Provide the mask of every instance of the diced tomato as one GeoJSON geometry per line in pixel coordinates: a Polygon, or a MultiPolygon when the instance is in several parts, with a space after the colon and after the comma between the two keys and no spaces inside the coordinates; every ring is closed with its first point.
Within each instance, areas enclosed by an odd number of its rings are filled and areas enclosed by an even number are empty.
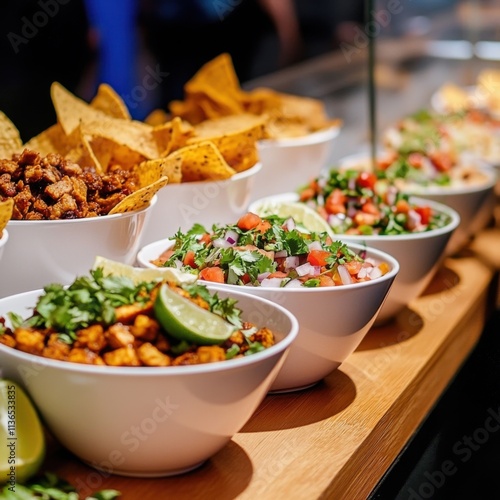
{"type": "Polygon", "coordinates": [[[210,243],[211,239],[210,234],[206,233],[200,237],[199,241],[204,244],[207,245],[210,243]]]}
{"type": "Polygon", "coordinates": [[[414,208],[415,212],[416,212],[420,215],[421,219],[421,223],[425,225],[429,224],[432,215],[432,211],[431,207],[427,206],[419,206],[414,208]]]}
{"type": "Polygon", "coordinates": [[[320,287],[329,286],[335,286],[335,282],[334,281],[330,276],[326,275],[320,275],[319,278],[320,283],[319,285],[320,287]]]}
{"type": "Polygon", "coordinates": [[[201,270],[199,274],[199,278],[208,281],[220,283],[224,283],[225,279],[223,270],[219,267],[208,267],[201,270]]]}
{"type": "Polygon", "coordinates": [[[438,171],[443,172],[447,172],[452,168],[453,164],[452,159],[448,153],[444,152],[435,152],[429,155],[431,161],[438,171]]]}
{"type": "Polygon", "coordinates": [[[410,209],[410,205],[409,204],[406,200],[402,199],[401,199],[397,201],[395,207],[396,213],[408,213],[410,209]]]}
{"type": "Polygon", "coordinates": [[[379,216],[377,215],[371,214],[369,213],[357,212],[353,218],[354,223],[358,226],[374,226],[379,220],[379,216]]]}
{"type": "Polygon", "coordinates": [[[327,258],[331,256],[331,252],[324,250],[311,250],[307,257],[307,261],[313,266],[326,266],[327,264],[327,258]]]}
{"type": "Polygon", "coordinates": [[[263,221],[258,215],[251,212],[247,212],[247,213],[240,217],[237,223],[238,228],[243,229],[241,230],[247,231],[255,228],[263,221]]]}
{"type": "Polygon", "coordinates": [[[361,210],[365,213],[380,216],[380,211],[372,201],[367,201],[367,202],[363,204],[361,210]]]}
{"type": "Polygon", "coordinates": [[[198,267],[195,262],[195,252],[191,250],[188,250],[185,255],[183,260],[183,264],[190,267],[194,269],[198,267]]]}
{"type": "Polygon", "coordinates": [[[269,229],[271,228],[271,224],[269,221],[265,220],[261,220],[261,222],[254,228],[258,231],[263,234],[264,233],[269,229]]]}
{"type": "Polygon", "coordinates": [[[423,163],[423,155],[420,153],[414,152],[409,154],[408,158],[408,162],[412,167],[417,168],[421,168],[423,163]]]}
{"type": "Polygon", "coordinates": [[[352,260],[354,261],[347,262],[343,265],[348,271],[350,275],[357,275],[361,269],[362,267],[362,262],[356,261],[352,260]]]}
{"type": "Polygon", "coordinates": [[[329,214],[346,213],[345,201],[346,203],[346,197],[341,189],[335,188],[332,192],[327,198],[324,206],[327,213],[329,214]]]}
{"type": "Polygon", "coordinates": [[[242,283],[246,284],[250,282],[251,279],[249,274],[247,273],[246,273],[242,275],[240,279],[241,279],[242,283]]]}
{"type": "Polygon", "coordinates": [[[315,190],[311,187],[305,187],[300,194],[300,201],[304,202],[314,197],[316,193],[315,194],[315,190]]]}
{"type": "Polygon", "coordinates": [[[285,272],[280,271],[276,271],[268,275],[268,278],[282,278],[282,279],[287,277],[289,275],[285,272]]]}
{"type": "Polygon", "coordinates": [[[360,172],[356,180],[357,185],[362,188],[366,188],[373,189],[375,185],[377,180],[377,176],[373,173],[371,172],[364,171],[360,172]]]}

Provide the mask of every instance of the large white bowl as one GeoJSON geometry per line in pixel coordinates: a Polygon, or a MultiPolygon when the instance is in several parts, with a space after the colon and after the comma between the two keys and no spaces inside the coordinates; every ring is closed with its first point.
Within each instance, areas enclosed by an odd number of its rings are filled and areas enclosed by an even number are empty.
{"type": "MultiPolygon", "coordinates": [[[[460,222],[450,239],[445,250],[445,255],[449,256],[455,254],[467,244],[476,233],[484,228],[492,219],[496,202],[495,191],[495,186],[497,182],[497,173],[495,169],[477,158],[476,161],[478,171],[483,174],[483,182],[477,183],[443,186],[431,185],[427,186],[412,185],[408,184],[399,186],[401,190],[411,195],[420,197],[446,205],[454,210],[459,214],[460,222]]],[[[367,167],[370,163],[369,157],[365,154],[356,154],[341,159],[338,163],[340,168],[360,168],[367,167]]]]}
{"type": "Polygon", "coordinates": [[[2,232],[2,234],[0,237],[0,261],[2,258],[2,256],[4,252],[5,247],[9,238],[9,235],[7,230],[5,228],[2,232]]]}
{"type": "Polygon", "coordinates": [[[246,171],[237,173],[227,180],[190,182],[174,184],[168,184],[157,193],[158,202],[154,208],[146,226],[142,239],[143,245],[173,235],[180,229],[184,231],[188,229],[196,222],[209,227],[215,222],[222,223],[228,223],[239,218],[245,211],[250,199],[251,194],[255,186],[255,180],[262,168],[262,164],[258,163],[246,171]]]}
{"type": "Polygon", "coordinates": [[[327,164],[332,151],[335,139],[340,132],[340,127],[332,127],[302,137],[262,140],[258,142],[258,151],[260,160],[262,164],[262,169],[256,177],[256,182],[251,197],[251,201],[269,195],[287,191],[291,191],[319,174],[320,170],[327,164]]]}
{"type": "MultiPolygon", "coordinates": [[[[84,462],[107,473],[143,477],[152,477],[178,474],[197,467],[226,445],[248,420],[266,395],[297,335],[298,325],[296,318],[281,306],[237,290],[217,290],[219,296],[235,298],[243,312],[242,318],[270,328],[276,333],[277,343],[261,352],[238,359],[200,365],[161,367],[122,367],[87,365],[49,359],[25,353],[0,344],[0,368],[2,376],[16,381],[23,385],[33,400],[47,426],[61,443],[84,462]]],[[[41,291],[33,291],[0,299],[0,317],[11,310],[27,317],[29,307],[33,307],[41,291]]]]}
{"type": "Polygon", "coordinates": [[[40,288],[52,282],[67,284],[73,281],[76,275],[85,273],[92,267],[95,257],[99,255],[116,261],[133,264],[137,252],[141,245],[141,236],[148,216],[156,201],[156,195],[146,208],[135,211],[113,215],[67,220],[12,220],[8,222],[9,243],[5,248],[3,257],[0,261],[0,297],[40,288]]]}
{"type": "MultiPolygon", "coordinates": [[[[385,324],[404,308],[412,300],[418,297],[425,289],[438,269],[444,257],[446,246],[460,222],[460,218],[457,212],[448,206],[422,198],[410,197],[410,203],[430,206],[435,212],[447,215],[450,221],[446,226],[428,231],[410,234],[392,235],[367,235],[335,234],[336,238],[342,240],[378,249],[391,255],[399,262],[400,269],[387,298],[375,321],[375,325],[385,324]]],[[[249,206],[249,211],[258,213],[261,206],[274,202],[285,201],[299,201],[299,196],[295,193],[284,193],[280,195],[265,198],[256,201],[249,206]]]]}
{"type": "MultiPolygon", "coordinates": [[[[266,298],[285,307],[297,317],[300,327],[299,333],[284,364],[271,388],[272,392],[279,392],[303,389],[315,384],[337,368],[357,347],[373,324],[399,270],[399,264],[394,257],[375,249],[367,248],[367,256],[388,263],[391,270],[383,276],[374,280],[349,285],[315,288],[278,288],[217,284],[221,289],[232,290],[238,289],[250,294],[266,298]]],[[[174,242],[167,239],[143,247],[136,257],[140,266],[152,268],[156,267],[150,262],[155,259],[174,242]]],[[[357,251],[365,250],[364,246],[349,243],[350,248],[357,251]]]]}

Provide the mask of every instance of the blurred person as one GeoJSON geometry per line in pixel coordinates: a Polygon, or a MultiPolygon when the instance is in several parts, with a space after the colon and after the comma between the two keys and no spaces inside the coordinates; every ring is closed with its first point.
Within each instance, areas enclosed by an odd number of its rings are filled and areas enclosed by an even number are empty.
{"type": "Polygon", "coordinates": [[[171,100],[183,98],[183,86],[203,65],[223,52],[230,53],[240,83],[295,61],[300,50],[300,44],[298,24],[292,0],[142,0],[140,10],[140,24],[146,47],[158,63],[163,76],[159,84],[159,106],[165,108],[171,100]],[[261,43],[266,36],[272,36],[277,33],[280,42],[278,51],[263,51],[261,43]],[[259,58],[266,59],[266,64],[259,64],[259,58]]]}
{"type": "Polygon", "coordinates": [[[77,92],[91,59],[91,51],[88,41],[88,23],[83,0],[4,0],[0,6],[0,58],[2,69],[2,76],[0,84],[0,108],[11,120],[19,130],[24,142],[56,122],[56,117],[50,95],[50,86],[53,81],[58,81],[72,92],[77,92]]]}

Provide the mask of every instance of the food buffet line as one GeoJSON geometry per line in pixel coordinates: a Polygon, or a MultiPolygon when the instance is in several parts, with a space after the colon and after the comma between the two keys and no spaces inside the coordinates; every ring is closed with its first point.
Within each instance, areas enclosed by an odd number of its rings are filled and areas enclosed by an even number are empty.
{"type": "MultiPolygon", "coordinates": [[[[496,206],[468,243],[446,253],[423,290],[397,311],[389,321],[373,325],[350,355],[321,380],[302,390],[294,390],[266,396],[251,417],[223,448],[195,470],[171,477],[130,477],[111,474],[101,462],[101,471],[87,466],[58,443],[49,433],[44,468],[73,483],[83,496],[102,489],[117,489],[126,498],[255,498],[359,498],[367,497],[400,453],[476,344],[489,314],[498,304],[497,276],[500,260],[496,251],[500,240],[499,214],[496,206]]],[[[367,151],[367,107],[362,57],[346,67],[342,56],[336,53],[251,83],[248,88],[268,87],[283,92],[310,95],[324,101],[329,116],[341,117],[342,124],[326,163],[332,166],[347,155],[367,151]],[[345,80],[336,82],[334,76],[341,67],[345,80]]],[[[427,59],[409,74],[403,74],[402,61],[388,49],[389,61],[381,61],[381,72],[390,72],[391,81],[387,85],[387,77],[381,82],[378,105],[380,126],[384,127],[429,104],[437,89],[446,81],[463,81],[464,65],[458,62],[427,59]]],[[[162,175],[158,173],[153,182],[161,190],[162,175]]],[[[157,229],[147,244],[159,238],[157,229]]],[[[168,167],[175,170],[175,162],[168,167]]]]}

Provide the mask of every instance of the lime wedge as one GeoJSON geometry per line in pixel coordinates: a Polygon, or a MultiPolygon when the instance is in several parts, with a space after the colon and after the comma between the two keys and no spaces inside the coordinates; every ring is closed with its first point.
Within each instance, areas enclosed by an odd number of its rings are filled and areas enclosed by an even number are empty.
{"type": "Polygon", "coordinates": [[[42,426],[37,413],[29,398],[24,391],[17,383],[4,379],[0,379],[0,483],[23,483],[38,471],[43,461],[45,454],[45,440],[42,426]]]}
{"type": "Polygon", "coordinates": [[[268,201],[253,205],[252,210],[258,215],[262,217],[270,215],[276,215],[280,217],[292,217],[297,224],[302,225],[307,231],[319,233],[325,232],[335,239],[335,234],[326,220],[312,208],[305,204],[300,202],[288,201],[268,201]]]}
{"type": "Polygon", "coordinates": [[[93,269],[102,268],[105,275],[111,274],[119,276],[124,276],[129,278],[136,284],[143,282],[153,281],[157,279],[161,279],[179,284],[185,284],[194,283],[198,277],[195,274],[187,273],[174,268],[143,268],[131,266],[120,262],[115,261],[99,256],[94,259],[93,269]]]}
{"type": "Polygon", "coordinates": [[[157,319],[167,332],[177,339],[203,345],[219,344],[225,341],[235,331],[236,327],[225,320],[220,316],[200,307],[190,300],[171,290],[167,284],[162,284],[154,304],[154,311],[157,319]]]}

